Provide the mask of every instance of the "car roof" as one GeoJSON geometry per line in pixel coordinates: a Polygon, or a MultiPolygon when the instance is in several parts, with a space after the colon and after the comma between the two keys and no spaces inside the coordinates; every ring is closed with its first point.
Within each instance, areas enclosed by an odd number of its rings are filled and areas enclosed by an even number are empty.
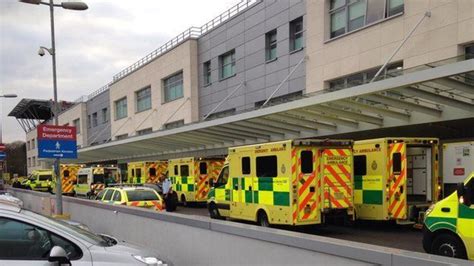
{"type": "Polygon", "coordinates": [[[7,199],[3,197],[0,197],[0,210],[4,211],[12,211],[18,213],[20,212],[22,208],[21,208],[20,204],[12,200],[7,199]]]}
{"type": "Polygon", "coordinates": [[[115,187],[109,187],[109,189],[111,189],[127,191],[141,190],[154,191],[152,188],[150,188],[142,186],[124,186],[122,187],[119,186],[115,187]]]}

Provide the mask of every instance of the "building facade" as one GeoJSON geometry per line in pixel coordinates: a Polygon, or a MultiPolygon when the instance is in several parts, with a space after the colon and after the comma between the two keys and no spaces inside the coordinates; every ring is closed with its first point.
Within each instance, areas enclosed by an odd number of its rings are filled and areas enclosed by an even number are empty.
{"type": "Polygon", "coordinates": [[[107,85],[97,91],[89,95],[86,104],[86,120],[85,120],[87,131],[87,146],[98,145],[110,141],[111,136],[110,107],[110,92],[107,85]]]}

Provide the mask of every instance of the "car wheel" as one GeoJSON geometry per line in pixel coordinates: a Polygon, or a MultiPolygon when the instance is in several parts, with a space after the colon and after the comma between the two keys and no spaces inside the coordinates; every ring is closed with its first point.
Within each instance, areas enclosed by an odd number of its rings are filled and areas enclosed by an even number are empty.
{"type": "Polygon", "coordinates": [[[438,236],[433,240],[432,249],[432,253],[443,256],[450,257],[465,259],[467,258],[464,246],[463,244],[456,236],[448,234],[442,234],[438,236]]]}
{"type": "Polygon", "coordinates": [[[210,216],[213,219],[220,219],[222,218],[219,213],[218,209],[215,203],[210,203],[208,208],[210,216]]]}
{"type": "Polygon", "coordinates": [[[269,220],[268,222],[268,217],[265,211],[261,210],[258,213],[258,215],[257,220],[259,225],[263,227],[270,227],[269,220]]]}

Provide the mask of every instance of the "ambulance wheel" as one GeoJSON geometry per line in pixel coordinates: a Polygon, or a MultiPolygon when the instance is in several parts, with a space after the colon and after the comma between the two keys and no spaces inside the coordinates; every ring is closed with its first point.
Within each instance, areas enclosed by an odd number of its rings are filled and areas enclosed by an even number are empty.
{"type": "Polygon", "coordinates": [[[211,202],[213,203],[210,203],[208,208],[209,210],[210,217],[213,219],[222,219],[222,218],[219,213],[218,209],[215,203],[211,202]]]}
{"type": "Polygon", "coordinates": [[[265,211],[261,210],[260,210],[257,215],[257,221],[260,226],[265,227],[270,227],[269,220],[268,222],[268,217],[265,211]]]}
{"type": "Polygon", "coordinates": [[[184,207],[188,206],[188,204],[186,200],[186,198],[184,194],[182,194],[180,198],[180,200],[181,202],[184,207]]]}
{"type": "Polygon", "coordinates": [[[432,253],[443,256],[452,257],[463,259],[467,259],[466,252],[463,244],[456,236],[449,234],[441,234],[436,237],[433,241],[432,248],[432,253]]]}

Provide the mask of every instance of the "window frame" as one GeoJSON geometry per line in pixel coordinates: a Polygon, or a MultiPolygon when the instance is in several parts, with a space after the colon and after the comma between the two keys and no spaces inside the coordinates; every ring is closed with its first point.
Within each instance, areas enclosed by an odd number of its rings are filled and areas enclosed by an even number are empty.
{"type": "Polygon", "coordinates": [[[108,112],[108,108],[106,107],[101,109],[102,119],[103,124],[107,123],[109,121],[108,112]]]}
{"type": "Polygon", "coordinates": [[[207,162],[200,162],[199,165],[199,173],[202,175],[208,174],[208,167],[207,162]]]}
{"type": "Polygon", "coordinates": [[[162,91],[163,99],[162,103],[168,103],[179,99],[184,98],[184,74],[183,69],[179,71],[174,73],[162,79],[162,91]],[[172,99],[170,95],[170,90],[176,90],[177,90],[179,85],[179,81],[181,85],[180,93],[179,97],[176,92],[177,91],[175,91],[175,95],[172,99]],[[179,75],[182,79],[173,80],[171,79],[178,77],[179,75]]]}
{"type": "Polygon", "coordinates": [[[242,175],[250,175],[251,173],[251,160],[250,156],[245,156],[241,158],[241,171],[242,175]],[[244,164],[245,165],[247,164],[246,162],[248,161],[248,169],[244,168],[244,164]],[[247,171],[244,170],[249,170],[247,171]],[[244,160],[245,158],[245,162],[244,160]]]}
{"type": "Polygon", "coordinates": [[[183,164],[179,166],[180,175],[181,177],[184,176],[189,177],[190,175],[190,166],[187,164],[183,164]],[[187,175],[183,175],[183,172],[187,172],[187,175]],[[185,169],[187,168],[187,170],[185,171],[182,170],[185,169]]]}
{"type": "Polygon", "coordinates": [[[236,75],[235,69],[236,67],[236,60],[235,49],[233,49],[219,56],[219,80],[221,81],[232,77],[236,75]],[[224,76],[224,70],[226,66],[227,66],[230,65],[231,67],[231,74],[224,76]],[[230,56],[230,62],[224,64],[224,61],[227,56],[230,56]]]}
{"type": "Polygon", "coordinates": [[[203,78],[204,82],[203,86],[208,86],[212,84],[211,79],[212,71],[211,66],[212,68],[211,60],[209,60],[203,63],[203,78]]]}
{"type": "MultiPolygon", "coordinates": [[[[263,156],[257,156],[256,159],[256,174],[257,178],[273,178],[278,177],[279,173],[278,164],[278,156],[276,155],[265,155],[263,156]],[[275,160],[275,169],[272,170],[276,171],[274,176],[269,176],[263,175],[260,171],[259,167],[260,163],[264,163],[259,161],[264,158],[274,158],[275,160]]],[[[264,164],[268,164],[268,161],[267,163],[264,164]]]]}
{"type": "Polygon", "coordinates": [[[302,50],[304,47],[303,40],[304,42],[304,30],[305,32],[304,25],[303,16],[302,16],[290,21],[289,30],[290,31],[289,36],[290,43],[289,48],[290,53],[296,52],[302,50]],[[301,45],[300,47],[296,47],[296,41],[301,38],[301,45]],[[296,31],[297,26],[300,22],[301,24],[301,29],[300,31],[296,31]],[[301,35],[298,38],[297,35],[301,35]]]}
{"type": "Polygon", "coordinates": [[[338,7],[332,8],[331,7],[332,0],[328,0],[328,8],[326,13],[328,17],[329,23],[328,37],[329,37],[327,41],[330,41],[346,35],[360,30],[373,25],[398,16],[404,14],[405,10],[405,0],[402,0],[401,11],[393,13],[390,13],[389,6],[390,0],[378,0],[383,1],[384,5],[382,16],[380,19],[368,23],[367,16],[369,8],[369,0],[357,0],[351,3],[352,0],[343,0],[344,4],[338,7]],[[359,27],[352,30],[349,30],[350,21],[349,16],[349,12],[350,6],[355,5],[363,1],[365,4],[365,9],[364,16],[363,25],[359,27]],[[342,11],[345,19],[344,28],[344,32],[337,35],[333,36],[332,25],[332,15],[338,13],[342,11]]]}
{"type": "Polygon", "coordinates": [[[76,129],[76,134],[81,134],[80,125],[80,118],[75,119],[73,120],[73,124],[76,129]]]}
{"type": "Polygon", "coordinates": [[[300,153],[301,164],[300,167],[300,172],[304,174],[310,174],[314,172],[314,155],[312,150],[301,150],[300,153]],[[309,156],[310,161],[309,168],[311,170],[307,170],[306,161],[307,163],[306,158],[307,158],[305,154],[310,154],[310,158],[309,156]]]}
{"type": "Polygon", "coordinates": [[[354,172],[354,176],[363,176],[367,175],[367,169],[368,171],[367,162],[367,155],[363,154],[359,154],[361,155],[354,155],[353,160],[354,172]],[[362,166],[362,168],[356,167],[359,166],[359,158],[360,160],[360,166],[362,166]]]}
{"type": "Polygon", "coordinates": [[[273,29],[265,34],[265,60],[266,62],[270,62],[278,59],[277,53],[278,37],[277,33],[278,35],[277,29],[273,29]],[[272,51],[274,51],[274,57],[272,57],[272,51]],[[273,35],[274,36],[274,40],[272,40],[273,35]]]}
{"type": "Polygon", "coordinates": [[[114,100],[115,121],[125,118],[128,116],[128,108],[127,97],[123,97],[119,99],[115,101],[114,100]],[[123,116],[119,116],[118,108],[124,108],[122,114],[123,112],[123,116]]]}
{"type": "Polygon", "coordinates": [[[146,111],[152,109],[152,96],[151,85],[147,86],[134,92],[135,98],[135,113],[138,113],[146,111]],[[148,104],[145,107],[142,107],[145,109],[139,109],[140,103],[141,103],[144,102],[148,104]],[[142,93],[144,93],[144,95],[139,95],[142,93]]]}
{"type": "Polygon", "coordinates": [[[98,114],[97,112],[93,112],[91,117],[92,119],[92,127],[97,127],[98,125],[98,114]]]}

